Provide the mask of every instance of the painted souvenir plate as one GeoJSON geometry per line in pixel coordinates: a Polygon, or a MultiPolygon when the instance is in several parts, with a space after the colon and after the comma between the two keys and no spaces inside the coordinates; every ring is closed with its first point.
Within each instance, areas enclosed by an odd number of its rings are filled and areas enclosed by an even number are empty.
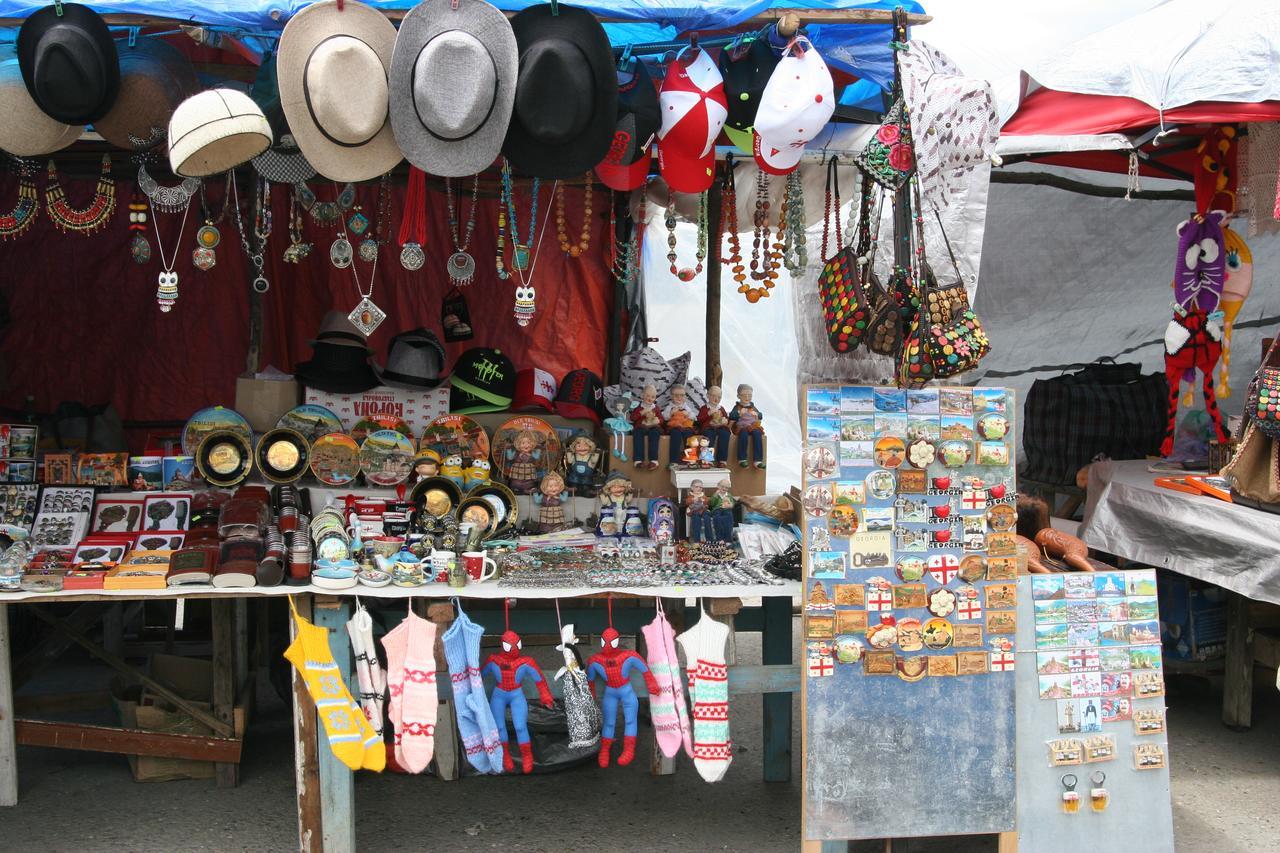
{"type": "Polygon", "coordinates": [[[498,523],[496,515],[492,504],[483,497],[469,496],[460,503],[457,510],[457,516],[459,523],[472,523],[482,530],[485,538],[489,536],[496,530],[498,523]]]}
{"type": "Polygon", "coordinates": [[[370,485],[391,486],[404,482],[411,472],[415,450],[412,439],[395,429],[382,429],[370,433],[360,446],[360,464],[366,480],[370,485]]]}
{"type": "Polygon", "coordinates": [[[451,415],[438,416],[426,427],[419,443],[420,449],[431,449],[439,453],[442,460],[450,455],[459,455],[465,460],[477,458],[488,458],[490,454],[490,442],[488,434],[476,421],[466,415],[451,415]]]}
{"type": "Polygon", "coordinates": [[[353,481],[360,472],[360,448],[354,438],[342,432],[335,432],[320,437],[313,444],[311,450],[310,467],[313,474],[324,485],[338,486],[345,485],[353,481]]]}
{"type": "Polygon", "coordinates": [[[494,433],[491,450],[493,470],[503,477],[515,494],[531,494],[546,472],[559,470],[562,454],[561,443],[555,429],[541,419],[533,416],[518,416],[502,424],[494,433]]]}
{"type": "Polygon", "coordinates": [[[253,465],[253,451],[248,437],[235,430],[220,430],[204,434],[195,453],[197,468],[206,482],[216,487],[227,487],[239,484],[250,475],[253,465]]]}
{"type": "Polygon", "coordinates": [[[452,514],[462,501],[462,491],[452,480],[439,476],[425,478],[416,483],[410,495],[410,500],[419,514],[423,513],[437,518],[452,514]]]}
{"type": "Polygon", "coordinates": [[[291,483],[302,477],[308,469],[310,454],[310,446],[307,438],[300,432],[287,428],[278,428],[263,435],[256,447],[256,463],[264,478],[274,483],[291,483]]]}
{"type": "Polygon", "coordinates": [[[514,493],[503,484],[490,482],[484,485],[476,487],[469,492],[469,497],[482,497],[493,506],[496,520],[495,525],[495,530],[500,529],[505,525],[514,525],[518,522],[519,514],[518,502],[514,493]]]}
{"type": "Polygon", "coordinates": [[[402,417],[374,415],[363,418],[357,422],[351,431],[351,435],[358,443],[362,443],[366,438],[376,432],[383,430],[389,430],[397,432],[408,438],[412,443],[413,437],[413,431],[409,424],[402,417]]]}
{"type": "Polygon", "coordinates": [[[182,443],[183,455],[194,456],[204,437],[215,431],[229,431],[239,434],[247,445],[252,443],[252,429],[248,421],[236,411],[220,406],[215,406],[200,410],[191,417],[183,428],[182,443]]]}
{"type": "Polygon", "coordinates": [[[327,434],[344,431],[340,419],[327,407],[311,404],[296,406],[280,417],[276,425],[276,429],[291,429],[303,435],[310,443],[327,434]]]}

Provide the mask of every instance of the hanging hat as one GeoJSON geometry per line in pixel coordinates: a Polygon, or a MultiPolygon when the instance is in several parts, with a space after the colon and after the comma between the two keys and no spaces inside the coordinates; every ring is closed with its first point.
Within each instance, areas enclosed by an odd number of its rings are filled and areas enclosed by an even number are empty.
{"type": "Polygon", "coordinates": [[[277,76],[283,112],[300,150],[319,173],[335,181],[351,182],[368,180],[388,172],[402,160],[388,117],[388,75],[397,31],[383,13],[355,0],[347,0],[340,10],[336,0],[325,0],[305,7],[288,22],[278,43],[277,76]]]}
{"type": "Polygon", "coordinates": [[[272,142],[271,129],[261,109],[243,92],[224,88],[203,91],[182,102],[174,112],[169,124],[169,159],[172,172],[183,177],[201,177],[223,173],[250,160],[264,151],[272,142]]]}
{"type": "Polygon", "coordinates": [[[555,398],[555,411],[565,418],[587,418],[599,425],[602,419],[603,395],[603,384],[598,376],[586,368],[569,372],[560,382],[558,392],[555,398]]]}
{"type": "Polygon", "coordinates": [[[725,134],[736,147],[746,154],[753,154],[753,124],[765,88],[778,62],[778,57],[767,37],[758,35],[747,40],[727,46],[721,50],[718,66],[724,80],[728,114],[724,129],[725,134]]]}
{"type": "Polygon", "coordinates": [[[115,44],[103,19],[89,8],[80,4],[64,3],[40,9],[27,18],[19,30],[16,44],[23,78],[35,101],[46,114],[61,122],[80,125],[93,123],[104,117],[113,105],[120,87],[120,68],[115,44]]]}
{"type": "Polygon", "coordinates": [[[164,142],[172,114],[183,101],[200,90],[199,82],[189,60],[176,48],[157,37],[139,37],[132,46],[123,43],[119,49],[121,83],[120,90],[113,107],[101,120],[94,122],[94,130],[112,145],[127,150],[147,150],[164,142]]]}
{"type": "Polygon", "coordinates": [[[382,384],[401,388],[416,389],[437,387],[445,378],[446,351],[433,331],[422,328],[397,334],[389,345],[386,368],[374,368],[382,384]]]}
{"type": "Polygon", "coordinates": [[[281,106],[276,71],[276,54],[269,51],[264,53],[263,60],[249,94],[262,110],[272,129],[274,144],[252,160],[253,165],[258,174],[272,182],[294,184],[308,180],[315,175],[316,171],[299,149],[286,120],[281,106]]]}
{"type": "Polygon", "coordinates": [[[528,368],[517,371],[511,411],[539,411],[554,412],[553,404],[558,390],[558,383],[553,375],[539,368],[528,368]]]}
{"type": "Polygon", "coordinates": [[[617,83],[613,55],[605,30],[591,13],[572,6],[543,4],[526,8],[510,19],[519,49],[519,73],[516,85],[514,111],[502,150],[518,172],[546,179],[575,177],[595,167],[609,152],[616,117],[617,83]]]}
{"type": "Polygon", "coordinates": [[[512,363],[500,350],[488,348],[473,348],[465,351],[456,363],[451,379],[451,412],[458,414],[497,411],[505,411],[510,407],[514,393],[516,372],[512,363]]]}
{"type": "Polygon", "coordinates": [[[606,157],[595,168],[596,174],[606,186],[618,191],[629,191],[640,187],[646,179],[651,163],[651,143],[661,125],[661,117],[656,88],[645,64],[637,58],[624,58],[617,64],[616,75],[619,97],[612,145],[606,157]]]}
{"type": "Polygon", "coordinates": [[[426,172],[447,177],[474,175],[490,166],[500,153],[513,108],[518,60],[515,35],[505,15],[485,0],[424,0],[407,13],[399,28],[392,59],[390,87],[391,119],[396,141],[409,162],[426,172]]]}
{"type": "Polygon", "coordinates": [[[313,348],[312,359],[295,366],[294,375],[306,386],[333,393],[358,393],[377,386],[379,381],[368,361],[370,353],[366,336],[341,312],[331,311],[326,314],[317,337],[309,342],[313,348]]]}
{"type": "Polygon", "coordinates": [[[793,39],[774,71],[762,95],[754,126],[754,152],[757,165],[766,172],[779,175],[791,172],[798,166],[806,145],[824,129],[835,108],[833,81],[829,70],[819,54],[805,38],[793,39]]]}
{"type": "Polygon", "coordinates": [[[699,193],[709,189],[714,179],[715,141],[726,121],[727,107],[723,80],[718,69],[706,50],[695,49],[693,56],[686,58],[683,52],[668,68],[660,94],[662,125],[658,137],[659,161],[662,174],[672,191],[688,193],[699,193]]]}
{"type": "Polygon", "coordinates": [[[83,125],[71,125],[60,122],[43,112],[32,97],[23,80],[15,47],[11,45],[0,45],[0,117],[0,150],[22,157],[48,154],[62,149],[76,141],[84,130],[83,125]]]}

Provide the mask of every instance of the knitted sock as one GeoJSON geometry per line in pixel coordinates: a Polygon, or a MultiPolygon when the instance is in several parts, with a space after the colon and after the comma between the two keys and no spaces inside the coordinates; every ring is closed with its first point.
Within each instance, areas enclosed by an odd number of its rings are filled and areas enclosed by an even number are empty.
{"type": "Polygon", "coordinates": [[[674,632],[665,615],[659,612],[653,621],[641,628],[646,644],[648,666],[659,686],[660,694],[650,697],[650,712],[659,748],[664,756],[672,758],[679,752],[682,742],[688,754],[692,756],[689,719],[684,696],[683,681],[680,675],[678,659],[674,644],[674,632]]]}
{"type": "Polygon", "coordinates": [[[383,735],[384,707],[384,698],[386,691],[385,678],[377,656],[372,634],[372,621],[366,608],[360,606],[347,623],[346,627],[355,657],[357,679],[360,695],[360,705],[372,727],[379,736],[383,735]]]}
{"type": "Polygon", "coordinates": [[[409,626],[406,653],[404,660],[404,678],[400,712],[402,719],[402,752],[406,769],[413,773],[421,773],[430,762],[434,751],[434,736],[438,704],[434,651],[436,631],[435,624],[410,612],[407,618],[409,626]]]}
{"type": "Polygon", "coordinates": [[[472,690],[467,668],[467,637],[461,615],[444,633],[442,639],[453,691],[456,720],[467,760],[478,772],[489,773],[492,766],[486,753],[479,722],[470,699],[472,690]]]}
{"type": "Polygon", "coordinates": [[[313,624],[295,612],[296,637],[283,655],[297,670],[304,681],[313,700],[335,756],[353,771],[363,768],[379,771],[385,766],[385,746],[351,696],[329,646],[328,630],[313,624]]]}
{"type": "Polygon", "coordinates": [[[722,778],[732,760],[732,745],[729,734],[727,680],[725,649],[728,627],[714,620],[704,611],[696,624],[676,638],[684,649],[693,703],[693,756],[696,769],[706,782],[716,782],[722,778]]]}
{"type": "Polygon", "coordinates": [[[407,641],[407,619],[402,621],[383,636],[382,644],[387,656],[387,669],[386,678],[388,690],[388,716],[392,724],[394,735],[394,756],[398,765],[405,766],[402,750],[402,717],[401,712],[404,675],[404,663],[407,641]]]}
{"type": "Polygon", "coordinates": [[[471,705],[479,727],[489,768],[487,772],[497,774],[504,772],[504,749],[490,705],[486,698],[486,694],[480,667],[480,644],[483,628],[469,619],[465,614],[460,614],[458,622],[466,621],[463,629],[467,638],[465,648],[467,663],[467,675],[471,685],[468,701],[471,705]]]}

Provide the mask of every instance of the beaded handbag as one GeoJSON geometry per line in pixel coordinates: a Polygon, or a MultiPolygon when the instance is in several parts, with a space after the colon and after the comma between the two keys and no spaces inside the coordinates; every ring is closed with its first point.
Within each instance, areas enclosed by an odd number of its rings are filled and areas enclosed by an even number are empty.
{"type": "Polygon", "coordinates": [[[1276,336],[1251,384],[1246,407],[1246,416],[1255,423],[1262,434],[1270,438],[1280,438],[1280,368],[1268,366],[1272,355],[1280,341],[1280,335],[1276,336]]]}
{"type": "Polygon", "coordinates": [[[858,254],[853,246],[844,246],[839,216],[840,200],[835,157],[828,163],[827,184],[827,200],[823,231],[823,255],[825,259],[818,281],[824,324],[830,345],[835,352],[843,354],[854,351],[866,336],[871,313],[862,282],[858,254]],[[827,251],[833,196],[837,252],[828,258],[827,251]]]}
{"type": "Polygon", "coordinates": [[[899,97],[892,105],[883,122],[857,158],[857,163],[868,176],[887,189],[893,191],[900,189],[913,173],[915,164],[912,141],[912,134],[903,99],[899,97]]]}

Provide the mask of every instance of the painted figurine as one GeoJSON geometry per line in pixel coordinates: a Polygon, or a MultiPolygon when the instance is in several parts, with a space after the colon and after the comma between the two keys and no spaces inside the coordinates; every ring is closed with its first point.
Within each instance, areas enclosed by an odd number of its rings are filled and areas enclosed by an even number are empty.
{"type": "Polygon", "coordinates": [[[616,762],[621,766],[629,765],[634,758],[639,701],[629,679],[635,671],[642,673],[649,695],[654,698],[660,694],[659,685],[643,659],[637,652],[620,648],[620,634],[612,627],[607,627],[601,635],[602,650],[588,659],[587,678],[594,684],[596,678],[604,681],[602,700],[603,722],[598,763],[600,767],[609,767],[610,751],[615,739],[615,730],[619,705],[622,709],[624,718],[623,748],[616,762]]]}
{"type": "Polygon", "coordinates": [[[471,461],[470,466],[464,471],[465,489],[469,491],[477,487],[487,485],[491,476],[491,463],[486,459],[477,457],[471,461]]]}
{"type": "Polygon", "coordinates": [[[415,455],[413,465],[413,474],[417,480],[438,476],[440,472],[441,462],[441,455],[436,451],[425,447],[415,455]]]}
{"type": "Polygon", "coordinates": [[[505,450],[504,455],[508,465],[508,482],[513,492],[526,495],[532,493],[542,473],[541,464],[543,455],[535,433],[530,430],[522,430],[515,437],[511,446],[505,450]]]}
{"type": "Polygon", "coordinates": [[[727,462],[731,430],[731,426],[728,415],[721,404],[723,392],[720,386],[712,386],[707,389],[707,403],[699,410],[698,425],[702,435],[708,438],[713,449],[713,462],[721,466],[727,462]]]}
{"type": "Polygon", "coordinates": [[[699,453],[698,436],[691,435],[686,439],[682,457],[680,461],[683,466],[692,467],[696,467],[698,464],[699,453]]]}
{"type": "Polygon", "coordinates": [[[599,498],[600,508],[597,535],[606,537],[643,536],[643,528],[636,505],[631,481],[621,471],[614,471],[608,476],[599,498]]]}
{"type": "Polygon", "coordinates": [[[640,469],[644,468],[655,469],[659,466],[658,458],[660,441],[663,430],[663,420],[661,411],[657,404],[657,391],[654,385],[648,385],[643,389],[640,404],[630,413],[630,419],[634,429],[633,436],[633,453],[635,468],[640,469]]]}
{"type": "Polygon", "coordinates": [[[669,467],[675,467],[689,439],[695,433],[698,410],[688,401],[686,385],[676,384],[670,387],[670,401],[663,411],[662,416],[669,435],[669,467]]]}
{"type": "Polygon", "coordinates": [[[649,527],[650,535],[656,544],[661,545],[671,544],[675,538],[676,527],[674,506],[670,500],[664,497],[657,497],[649,501],[649,527]]]}
{"type": "Polygon", "coordinates": [[[533,495],[533,502],[539,506],[538,525],[539,532],[547,533],[562,529],[565,525],[563,503],[570,496],[565,487],[565,481],[558,472],[549,472],[542,478],[538,492],[533,495]]]}
{"type": "Polygon", "coordinates": [[[542,703],[547,708],[553,707],[554,701],[541,670],[532,658],[522,653],[522,641],[517,633],[507,630],[501,637],[502,651],[489,655],[481,674],[494,678],[495,684],[490,700],[490,706],[503,746],[503,765],[506,772],[514,772],[514,764],[508,744],[508,732],[506,724],[506,713],[509,708],[521,756],[521,769],[524,774],[532,773],[533,757],[528,726],[528,705],[523,689],[523,682],[530,679],[535,686],[542,703]]]}
{"type": "Polygon", "coordinates": [[[691,539],[696,542],[711,541],[715,538],[712,525],[713,521],[710,511],[708,498],[704,490],[704,484],[700,479],[696,479],[691,482],[688,493],[685,498],[685,509],[689,525],[691,539]]]}
{"type": "Polygon", "coordinates": [[[567,486],[576,496],[587,497],[595,497],[598,489],[597,480],[601,453],[594,439],[584,432],[579,432],[570,439],[564,457],[565,481],[567,486]]]}
{"type": "Polygon", "coordinates": [[[727,417],[734,432],[738,437],[737,448],[737,459],[741,467],[748,467],[747,451],[749,442],[755,466],[761,469],[765,468],[763,449],[763,439],[762,414],[752,401],[753,395],[753,387],[747,384],[740,384],[737,389],[737,402],[727,417]]]}
{"type": "Polygon", "coordinates": [[[440,475],[455,483],[460,489],[464,489],[465,485],[465,476],[462,464],[462,456],[459,454],[451,454],[444,459],[443,464],[440,468],[440,475]]]}
{"type": "Polygon", "coordinates": [[[716,466],[715,449],[710,439],[705,435],[697,436],[698,445],[699,449],[698,456],[699,465],[704,468],[708,468],[716,466]]]}
{"type": "Polygon", "coordinates": [[[595,746],[599,741],[602,718],[600,708],[596,703],[586,676],[577,647],[578,639],[575,634],[573,623],[568,623],[561,628],[561,643],[555,648],[563,653],[564,665],[554,676],[555,680],[562,682],[562,693],[568,731],[570,738],[569,748],[577,749],[595,746]]]}
{"type": "Polygon", "coordinates": [[[715,541],[722,542],[731,542],[733,534],[735,500],[731,491],[731,482],[728,478],[724,478],[719,481],[715,494],[709,499],[708,504],[715,541]]]}

